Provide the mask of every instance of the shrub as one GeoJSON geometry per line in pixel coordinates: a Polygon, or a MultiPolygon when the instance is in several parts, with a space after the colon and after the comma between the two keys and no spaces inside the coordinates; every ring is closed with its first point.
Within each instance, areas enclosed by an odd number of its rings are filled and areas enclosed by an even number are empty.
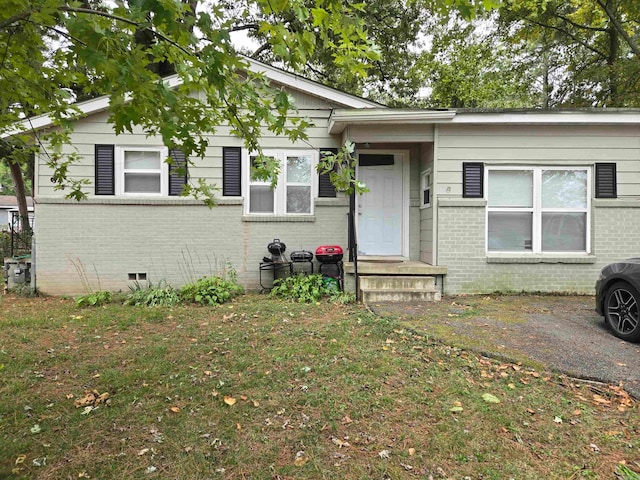
{"type": "Polygon", "coordinates": [[[147,286],[144,286],[138,282],[129,286],[130,292],[126,297],[124,303],[126,305],[145,306],[149,307],[160,306],[173,306],[181,303],[180,291],[168,285],[165,285],[161,282],[154,286],[149,282],[147,286]]]}
{"type": "Polygon", "coordinates": [[[186,302],[198,303],[204,305],[217,305],[225,302],[233,297],[243,293],[242,287],[232,280],[227,280],[216,276],[211,277],[204,277],[198,280],[194,283],[188,284],[182,287],[180,294],[181,299],[186,302]]]}
{"type": "Polygon", "coordinates": [[[300,274],[275,280],[271,295],[289,300],[297,301],[303,303],[317,302],[324,296],[330,294],[333,289],[331,282],[326,282],[322,274],[315,274],[309,275],[300,274]]]}
{"type": "Polygon", "coordinates": [[[76,304],[79,306],[100,306],[110,302],[111,300],[111,293],[108,291],[98,291],[87,294],[78,296],[75,299],[76,304]]]}

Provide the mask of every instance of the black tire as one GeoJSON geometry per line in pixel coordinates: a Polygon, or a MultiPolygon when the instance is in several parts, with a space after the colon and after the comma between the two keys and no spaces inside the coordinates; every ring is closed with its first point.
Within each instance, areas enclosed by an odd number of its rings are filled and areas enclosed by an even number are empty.
{"type": "Polygon", "coordinates": [[[612,285],[608,290],[605,296],[604,303],[604,315],[615,336],[628,341],[635,342],[640,342],[640,293],[631,285],[625,282],[621,281],[612,285]]]}

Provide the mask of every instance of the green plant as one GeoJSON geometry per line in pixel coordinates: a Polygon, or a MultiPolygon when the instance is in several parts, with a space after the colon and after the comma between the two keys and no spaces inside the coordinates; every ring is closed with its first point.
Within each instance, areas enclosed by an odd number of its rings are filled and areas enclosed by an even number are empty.
{"type": "Polygon", "coordinates": [[[318,302],[323,296],[331,294],[332,289],[321,274],[315,274],[309,275],[299,274],[292,276],[275,280],[271,295],[289,300],[297,301],[303,303],[318,302]]]}
{"type": "Polygon", "coordinates": [[[13,286],[10,291],[18,296],[28,298],[32,298],[38,296],[38,291],[34,288],[28,283],[18,284],[13,286]]]}
{"type": "Polygon", "coordinates": [[[110,302],[111,300],[111,292],[107,291],[98,291],[91,293],[87,294],[78,296],[75,299],[76,304],[79,306],[101,306],[110,302]]]}
{"type": "Polygon", "coordinates": [[[145,306],[149,307],[160,306],[171,306],[181,303],[180,291],[168,285],[164,285],[162,281],[155,286],[150,282],[145,286],[136,281],[134,284],[129,286],[130,292],[126,297],[124,303],[126,305],[145,306]]]}
{"type": "Polygon", "coordinates": [[[350,304],[356,302],[356,298],[355,293],[341,291],[337,291],[330,294],[329,301],[335,304],[350,304]]]}
{"type": "Polygon", "coordinates": [[[197,303],[205,305],[215,305],[223,303],[235,296],[240,295],[243,291],[242,287],[233,281],[227,280],[217,276],[211,277],[204,277],[193,283],[188,284],[182,287],[180,294],[181,299],[186,302],[197,303]]]}
{"type": "Polygon", "coordinates": [[[616,476],[621,478],[623,480],[640,480],[640,474],[637,473],[633,471],[624,465],[619,465],[616,472],[616,476]]]}

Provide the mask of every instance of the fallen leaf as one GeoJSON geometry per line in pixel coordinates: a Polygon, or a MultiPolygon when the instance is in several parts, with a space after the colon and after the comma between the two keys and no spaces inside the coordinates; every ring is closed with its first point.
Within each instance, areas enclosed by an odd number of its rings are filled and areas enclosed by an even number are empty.
{"type": "Polygon", "coordinates": [[[353,422],[349,415],[345,415],[345,416],[342,420],[342,424],[346,424],[344,425],[351,424],[353,422]]]}
{"type": "Polygon", "coordinates": [[[455,406],[451,408],[450,411],[454,413],[462,412],[464,410],[463,407],[459,406],[455,406]]]}
{"type": "Polygon", "coordinates": [[[378,455],[381,459],[389,459],[390,457],[391,452],[388,450],[383,450],[379,452],[378,455]]]}
{"type": "Polygon", "coordinates": [[[489,393],[486,393],[482,395],[483,400],[488,403],[501,403],[501,401],[495,396],[489,393]]]}
{"type": "Polygon", "coordinates": [[[416,448],[409,448],[408,451],[409,456],[413,456],[414,455],[416,450],[414,449],[416,448]]]}
{"type": "Polygon", "coordinates": [[[554,422],[558,424],[562,424],[563,422],[562,418],[558,416],[555,416],[554,418],[554,422]]]}
{"type": "Polygon", "coordinates": [[[301,467],[303,466],[307,463],[308,459],[305,452],[303,451],[298,451],[295,456],[294,463],[295,467],[301,467]]]}
{"type": "Polygon", "coordinates": [[[137,455],[140,456],[142,456],[146,454],[147,452],[148,454],[149,448],[144,448],[140,450],[137,455]]]}
{"type": "Polygon", "coordinates": [[[180,408],[176,406],[173,406],[172,408],[171,406],[169,410],[174,413],[178,413],[180,412],[180,408]]]}
{"type": "Polygon", "coordinates": [[[30,429],[31,433],[36,434],[41,432],[41,428],[39,424],[36,424],[30,429]]]}
{"type": "Polygon", "coordinates": [[[259,407],[260,403],[256,400],[253,400],[252,402],[254,407],[259,407]]]}
{"type": "Polygon", "coordinates": [[[234,397],[228,396],[224,396],[224,403],[230,406],[233,406],[237,401],[234,397]]]}
{"type": "Polygon", "coordinates": [[[16,458],[15,465],[18,465],[24,463],[27,457],[23,453],[16,458]]]}
{"type": "Polygon", "coordinates": [[[332,437],[331,439],[333,444],[337,445],[340,448],[347,448],[351,446],[350,443],[347,442],[342,440],[335,437],[332,437]]]}

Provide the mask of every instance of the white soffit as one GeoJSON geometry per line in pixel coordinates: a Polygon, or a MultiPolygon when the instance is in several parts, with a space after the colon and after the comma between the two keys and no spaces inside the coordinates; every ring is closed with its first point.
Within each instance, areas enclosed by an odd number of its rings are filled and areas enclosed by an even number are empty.
{"type": "Polygon", "coordinates": [[[393,109],[384,108],[374,108],[376,109],[356,110],[346,110],[342,109],[334,110],[329,120],[328,131],[332,134],[337,134],[343,132],[348,125],[373,125],[396,124],[432,124],[445,122],[449,123],[455,116],[457,112],[451,111],[421,110],[393,109]]]}

